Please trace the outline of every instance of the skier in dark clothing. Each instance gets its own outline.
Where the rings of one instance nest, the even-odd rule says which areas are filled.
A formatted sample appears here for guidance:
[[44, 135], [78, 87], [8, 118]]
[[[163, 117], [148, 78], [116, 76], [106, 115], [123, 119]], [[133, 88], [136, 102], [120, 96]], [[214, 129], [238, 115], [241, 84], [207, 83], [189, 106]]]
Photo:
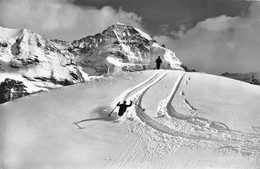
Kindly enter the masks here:
[[160, 56], [158, 56], [158, 57], [155, 62], [156, 62], [156, 68], [159, 69], [160, 69], [160, 68], [162, 61], [160, 58]]
[[118, 115], [121, 117], [125, 112], [127, 108], [128, 107], [132, 106], [132, 103], [134, 102], [130, 101], [131, 103], [128, 105], [126, 105], [126, 101], [124, 101], [123, 104], [120, 104], [120, 102], [118, 102], [117, 106], [119, 106], [119, 111]]

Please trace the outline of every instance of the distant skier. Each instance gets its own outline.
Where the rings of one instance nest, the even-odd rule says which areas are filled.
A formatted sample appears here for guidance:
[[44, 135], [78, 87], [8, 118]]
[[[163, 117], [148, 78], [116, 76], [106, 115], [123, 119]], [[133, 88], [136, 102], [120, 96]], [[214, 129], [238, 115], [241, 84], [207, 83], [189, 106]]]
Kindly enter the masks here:
[[160, 56], [158, 56], [158, 57], [155, 62], [156, 62], [156, 69], [160, 69], [160, 68], [162, 61], [160, 58]]
[[128, 105], [126, 105], [126, 101], [124, 101], [123, 104], [120, 104], [120, 102], [118, 102], [117, 106], [119, 106], [119, 113], [118, 114], [120, 117], [123, 116], [123, 115], [125, 112], [127, 108], [128, 107], [132, 106], [132, 103], [134, 102], [130, 101], [131, 103]]

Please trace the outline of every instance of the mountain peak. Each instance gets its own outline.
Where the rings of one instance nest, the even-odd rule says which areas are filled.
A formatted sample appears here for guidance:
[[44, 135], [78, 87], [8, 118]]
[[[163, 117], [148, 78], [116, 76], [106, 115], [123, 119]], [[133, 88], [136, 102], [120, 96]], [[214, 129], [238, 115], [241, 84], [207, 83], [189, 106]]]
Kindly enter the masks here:
[[120, 22], [116, 22], [115, 26], [116, 25], [119, 25], [126, 26], [126, 24]]
[[148, 40], [152, 40], [152, 38], [146, 33], [137, 28], [121, 23], [117, 23], [115, 24], [110, 26], [101, 33], [103, 34], [107, 34], [108, 36], [120, 38], [135, 37], [139, 36], [137, 37], [141, 38], [140, 37], [144, 38]]
[[41, 35], [38, 34], [28, 29], [22, 28], [20, 29], [8, 28], [0, 26], [0, 39], [4, 40], [17, 39], [17, 41], [21, 41], [20, 42], [25, 39], [25, 40], [29, 40], [29, 39], [37, 37], [37, 38], [41, 38]]
[[3, 38], [8, 39], [21, 36], [25, 31], [25, 29], [17, 29], [7, 28], [0, 26], [0, 33], [1, 31], [0, 36], [0, 38]]
[[110, 26], [101, 33], [97, 34], [93, 36], [89, 36], [72, 42], [73, 49], [71, 51], [73, 55], [77, 55], [77, 62], [83, 67], [88, 67], [87, 74], [92, 74], [94, 71], [94, 74], [101, 74], [114, 72], [121, 71], [132, 71], [152, 69], [156, 68], [155, 61], [159, 55], [163, 61], [162, 68], [167, 69], [182, 69], [180, 64], [182, 64], [172, 51], [163, 47], [154, 41], [149, 35], [138, 29], [132, 26], [127, 25], [119, 23], [115, 24]]

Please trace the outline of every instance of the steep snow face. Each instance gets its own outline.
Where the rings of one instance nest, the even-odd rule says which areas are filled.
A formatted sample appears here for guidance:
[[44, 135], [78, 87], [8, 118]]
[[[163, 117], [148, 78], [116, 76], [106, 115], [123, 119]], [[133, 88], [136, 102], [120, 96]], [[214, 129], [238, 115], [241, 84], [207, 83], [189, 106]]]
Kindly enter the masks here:
[[246, 73], [242, 74], [244, 73], [226, 73], [228, 72], [222, 74], [222, 76], [223, 76], [234, 79], [246, 82], [252, 84], [256, 85], [260, 85], [260, 72], [256, 72]]
[[151, 69], [155, 69], [155, 61], [159, 55], [163, 61], [162, 68], [167, 69], [181, 69], [181, 63], [172, 51], [162, 47], [157, 43], [147, 34], [133, 27], [122, 24], [117, 24], [111, 26], [105, 30], [100, 34], [93, 36], [89, 36], [82, 39], [78, 40], [72, 42], [71, 52], [77, 56], [76, 59], [85, 69], [88, 74], [95, 74], [112, 73], [120, 71], [133, 71]]

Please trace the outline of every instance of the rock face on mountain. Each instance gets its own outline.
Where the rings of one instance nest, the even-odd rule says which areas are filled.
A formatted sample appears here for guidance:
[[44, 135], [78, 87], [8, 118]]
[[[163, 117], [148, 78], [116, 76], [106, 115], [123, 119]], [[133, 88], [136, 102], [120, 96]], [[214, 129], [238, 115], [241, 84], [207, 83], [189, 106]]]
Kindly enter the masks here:
[[242, 81], [255, 85], [260, 85], [260, 72], [244, 73], [246, 74], [240, 73], [231, 73], [225, 72], [227, 73], [223, 73], [222, 76], [223, 76], [234, 79]]
[[[6, 90], [1, 90], [2, 94], [0, 100], [6, 100], [3, 95], [8, 96], [10, 100], [24, 96], [36, 92], [71, 84], [78, 83], [84, 81], [83, 73], [80, 67], [74, 62], [70, 53], [63, 53], [61, 49], [56, 47], [52, 41], [44, 38], [40, 35], [31, 31], [24, 29], [9, 29], [0, 27], [0, 76], [1, 88]], [[16, 90], [14, 96], [10, 98], [10, 89]], [[25, 86], [17, 88], [18, 82]], [[14, 83], [16, 87], [13, 87]]]
[[[173, 52], [161, 46], [157, 43], [147, 34], [136, 28], [122, 24], [114, 24], [101, 33], [70, 42], [58, 40], [49, 40], [34, 32], [24, 29], [11, 29], [0, 27], [0, 82], [4, 82], [12, 79], [23, 83], [25, 92], [29, 94], [61, 86], [70, 85], [85, 81], [91, 76], [97, 76], [116, 73], [122, 71], [137, 71], [151, 69], [155, 69], [155, 61], [159, 55], [163, 61], [161, 68], [166, 69], [181, 69], [181, 63]], [[1, 84], [6, 86], [6, 83]], [[10, 93], [5, 94], [10, 96]]]
[[22, 82], [15, 80], [7, 78], [6, 77], [5, 81], [0, 83], [0, 104], [6, 102], [10, 100], [14, 100], [14, 99], [22, 97], [27, 95], [30, 93], [27, 93], [26, 88], [26, 87]]
[[157, 43], [148, 35], [140, 30], [133, 27], [121, 24], [117, 24], [111, 26], [105, 30], [101, 33], [94, 36], [89, 36], [72, 42], [68, 50], [76, 57], [75, 59], [79, 65], [83, 67], [85, 72], [89, 74], [96, 74], [98, 75], [106, 73], [112, 73], [123, 70], [124, 71], [134, 71], [150, 69], [155, 69], [155, 61], [159, 55], [163, 59], [162, 68], [167, 69], [181, 69], [181, 63], [178, 59], [173, 52], [161, 46]]

